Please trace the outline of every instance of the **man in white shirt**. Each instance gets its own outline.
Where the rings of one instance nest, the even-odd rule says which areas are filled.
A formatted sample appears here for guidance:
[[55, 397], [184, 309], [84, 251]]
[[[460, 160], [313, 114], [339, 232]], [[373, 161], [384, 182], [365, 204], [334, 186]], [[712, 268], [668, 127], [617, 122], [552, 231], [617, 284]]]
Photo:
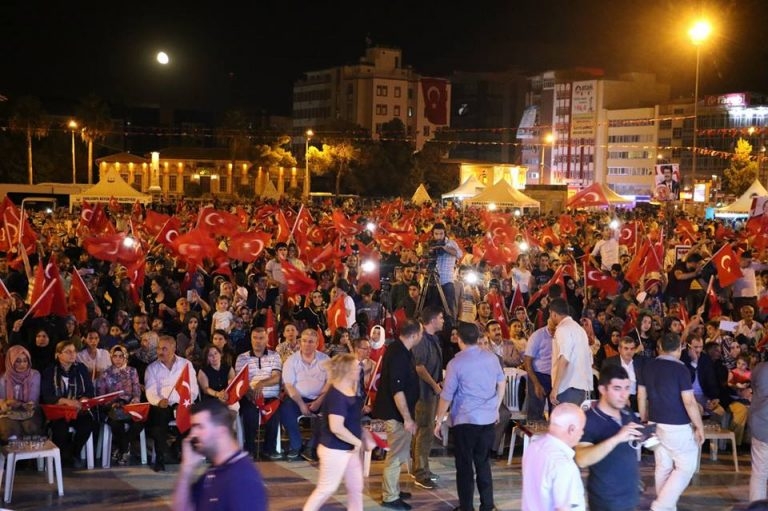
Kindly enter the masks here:
[[301, 334], [299, 351], [288, 357], [283, 364], [283, 383], [287, 396], [280, 406], [279, 410], [281, 422], [289, 435], [289, 447], [286, 458], [290, 461], [298, 459], [300, 454], [312, 460], [316, 457], [315, 446], [318, 421], [313, 421], [313, 436], [306, 448], [302, 453], [302, 436], [297, 421], [300, 416], [315, 416], [319, 411], [326, 393], [330, 385], [324, 363], [330, 357], [322, 352], [317, 351], [318, 339], [317, 332], [312, 329], [304, 329]]
[[199, 389], [194, 368], [189, 360], [176, 356], [176, 341], [172, 336], [160, 336], [157, 349], [157, 360], [148, 365], [145, 374], [145, 392], [147, 401], [151, 404], [147, 426], [150, 436], [154, 441], [156, 456], [153, 471], [165, 471], [165, 464], [169, 459], [168, 444], [169, 422], [174, 419], [174, 405], [179, 405], [179, 396], [174, 388], [185, 367], [189, 366], [191, 402], [197, 401], [199, 394]]
[[585, 415], [580, 407], [571, 403], [564, 403], [555, 407], [551, 413], [548, 433], [533, 440], [524, 453], [522, 463], [523, 486], [522, 491], [522, 511], [561, 510], [584, 511], [586, 506], [583, 484], [580, 471], [574, 460], [575, 452], [573, 447], [577, 445], [582, 436], [586, 420]]
[[[609, 273], [613, 264], [619, 264], [619, 244], [613, 229], [609, 226], [605, 226], [602, 231], [602, 239], [596, 243], [590, 255], [590, 261], [595, 268], [599, 268], [604, 272]], [[599, 254], [600, 258], [599, 264], [596, 258]]]
[[554, 298], [550, 304], [550, 317], [556, 322], [552, 355], [552, 389], [550, 393], [550, 400], [552, 404], [556, 405], [562, 402], [568, 402], [580, 405], [584, 400], [589, 399], [593, 388], [592, 355], [587, 334], [580, 324], [571, 318], [569, 314], [569, 306], [563, 298]]

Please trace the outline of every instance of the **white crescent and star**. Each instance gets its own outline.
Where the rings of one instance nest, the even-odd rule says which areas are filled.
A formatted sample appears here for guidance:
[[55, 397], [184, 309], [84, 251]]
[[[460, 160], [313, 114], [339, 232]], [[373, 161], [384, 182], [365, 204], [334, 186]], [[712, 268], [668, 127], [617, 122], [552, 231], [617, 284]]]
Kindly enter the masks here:
[[[720, 264], [721, 268], [727, 271], [732, 271], [731, 267], [730, 262], [732, 259], [731, 255], [725, 254], [721, 259]], [[725, 263], [728, 262], [728, 264]]]

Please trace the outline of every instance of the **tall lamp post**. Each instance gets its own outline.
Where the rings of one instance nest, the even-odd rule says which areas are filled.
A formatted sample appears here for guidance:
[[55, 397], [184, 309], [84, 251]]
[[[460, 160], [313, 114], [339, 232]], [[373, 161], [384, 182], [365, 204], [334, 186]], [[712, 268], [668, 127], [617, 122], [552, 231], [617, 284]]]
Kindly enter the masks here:
[[72, 164], [72, 180], [73, 184], [76, 184], [76, 163], [75, 140], [75, 132], [79, 126], [75, 120], [69, 120], [68, 127], [71, 131], [71, 142]]
[[305, 199], [309, 199], [311, 190], [308, 157], [309, 142], [314, 134], [313, 130], [309, 129], [305, 133], [305, 173], [303, 185], [303, 195]]
[[697, 143], [699, 80], [700, 70], [700, 52], [701, 46], [711, 33], [712, 28], [708, 21], [704, 20], [698, 20], [690, 29], [688, 33], [692, 42], [696, 47], [696, 63], [695, 80], [693, 124], [692, 155], [692, 180], [691, 187], [694, 184], [697, 170]]
[[[547, 133], [544, 137], [544, 144], [542, 144], [541, 152], [540, 171], [540, 175], [539, 182], [542, 182], [544, 175], [546, 154], [546, 150], [547, 146], [551, 146], [554, 141], [554, 135], [551, 133]], [[548, 181], [551, 183], [552, 181], [552, 177], [550, 174]]]

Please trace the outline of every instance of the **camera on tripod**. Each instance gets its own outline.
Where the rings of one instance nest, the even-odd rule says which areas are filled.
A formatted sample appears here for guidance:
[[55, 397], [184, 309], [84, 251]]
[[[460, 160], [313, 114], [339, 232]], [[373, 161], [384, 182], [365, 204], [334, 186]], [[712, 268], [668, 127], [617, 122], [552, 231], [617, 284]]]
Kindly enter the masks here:
[[432, 269], [436, 267], [437, 259], [440, 256], [446, 253], [444, 248], [446, 243], [444, 239], [442, 240], [432, 240], [429, 245], [429, 248], [427, 256], [427, 269]]

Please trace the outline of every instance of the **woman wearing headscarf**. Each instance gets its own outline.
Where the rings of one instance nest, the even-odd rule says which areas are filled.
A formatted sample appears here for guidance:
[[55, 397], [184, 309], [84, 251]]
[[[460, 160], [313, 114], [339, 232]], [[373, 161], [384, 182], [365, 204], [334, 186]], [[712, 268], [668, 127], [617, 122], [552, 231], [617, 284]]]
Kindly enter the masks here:
[[55, 346], [56, 340], [53, 340], [49, 332], [46, 328], [37, 326], [34, 330], [34, 337], [29, 343], [23, 338], [22, 331], [24, 329], [23, 320], [17, 320], [13, 325], [10, 335], [10, 345], [21, 345], [27, 348], [31, 358], [32, 367], [41, 373], [46, 368], [55, 362]]
[[133, 421], [130, 416], [122, 407], [128, 403], [139, 403], [141, 396], [141, 388], [139, 382], [138, 373], [134, 367], [128, 366], [128, 351], [124, 346], [116, 345], [110, 351], [112, 365], [106, 369], [96, 383], [99, 395], [122, 390], [123, 394], [108, 407], [107, 422], [110, 426], [113, 437], [113, 444], [112, 461], [119, 465], [127, 465], [130, 460], [129, 444], [137, 439], [143, 427], [142, 423]]
[[42, 417], [39, 405], [41, 378], [40, 373], [31, 367], [31, 358], [27, 349], [17, 345], [9, 348], [5, 358], [5, 373], [0, 379], [0, 410], [5, 416], [0, 419], [0, 439], [7, 441], [10, 436], [35, 435], [41, 434], [42, 429]]
[[[61, 449], [62, 462], [78, 467], [82, 465], [78, 455], [95, 428], [96, 422], [90, 410], [83, 410], [81, 399], [94, 397], [94, 386], [89, 372], [85, 365], [77, 362], [77, 351], [72, 341], [60, 341], [55, 348], [57, 362], [43, 371], [41, 381], [41, 403], [46, 404], [55, 404], [68, 406], [77, 409], [78, 413], [75, 420], [58, 419], [50, 421], [53, 442]], [[74, 428], [74, 437], [70, 437], [69, 428]]]

